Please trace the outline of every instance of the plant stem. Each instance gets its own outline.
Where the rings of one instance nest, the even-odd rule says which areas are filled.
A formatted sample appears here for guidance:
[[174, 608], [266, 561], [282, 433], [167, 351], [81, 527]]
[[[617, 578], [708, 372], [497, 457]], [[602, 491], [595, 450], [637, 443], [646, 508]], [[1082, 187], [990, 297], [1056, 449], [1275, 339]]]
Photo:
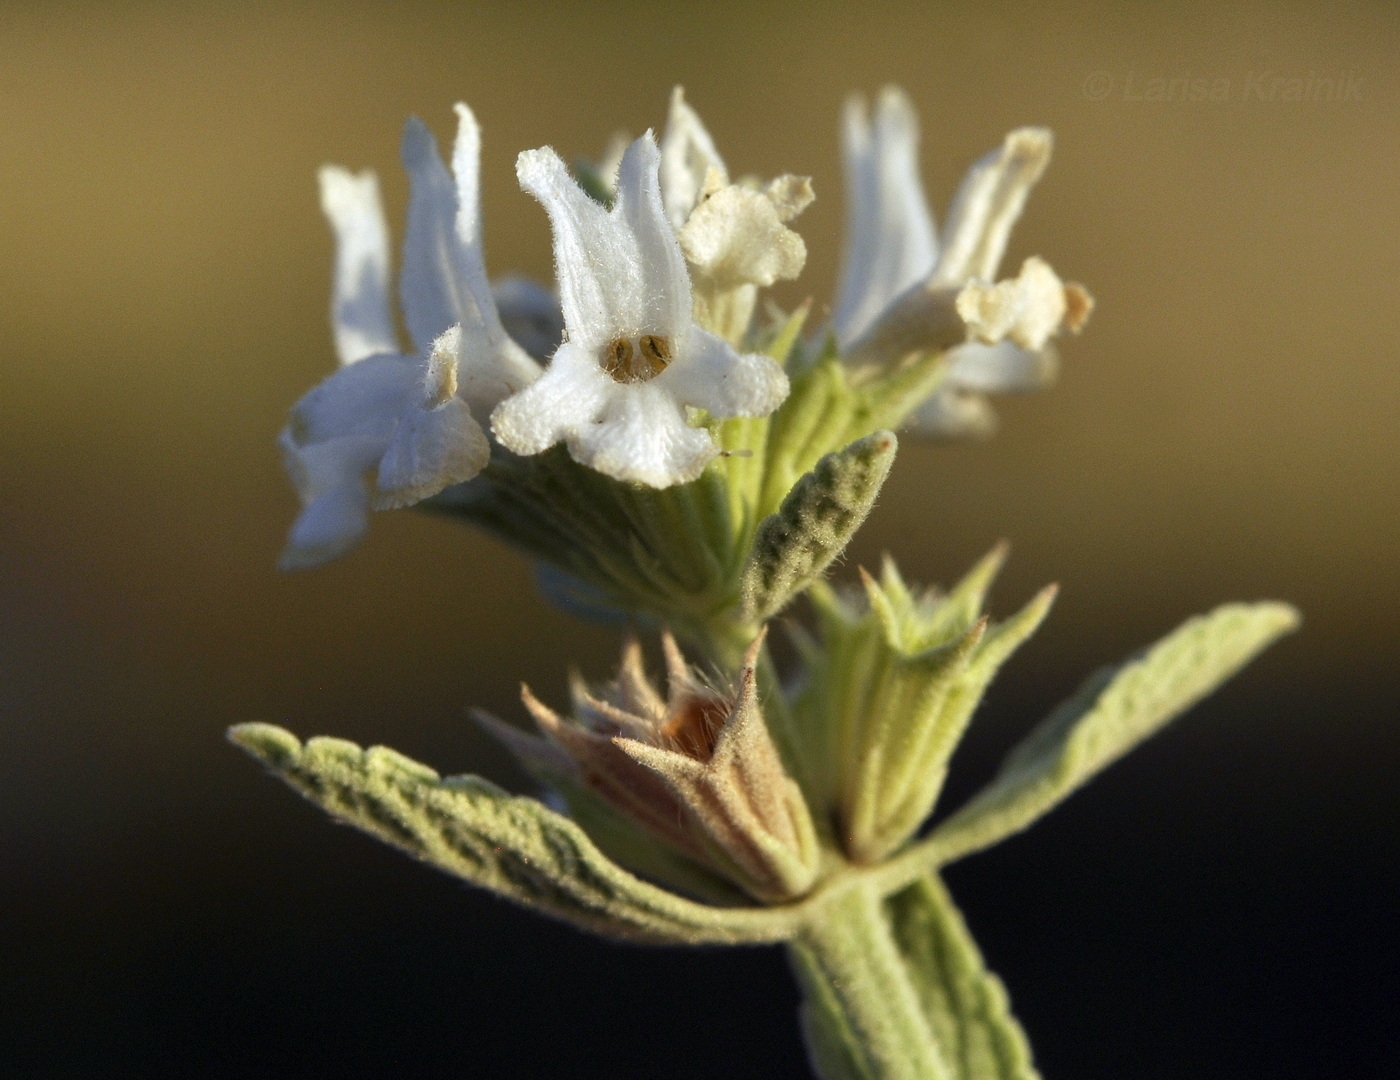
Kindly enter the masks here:
[[803, 1024], [813, 1065], [823, 1080], [951, 1080], [952, 1072], [943, 1058], [895, 940], [881, 893], [861, 882], [817, 911], [790, 945], [793, 966], [804, 993]]

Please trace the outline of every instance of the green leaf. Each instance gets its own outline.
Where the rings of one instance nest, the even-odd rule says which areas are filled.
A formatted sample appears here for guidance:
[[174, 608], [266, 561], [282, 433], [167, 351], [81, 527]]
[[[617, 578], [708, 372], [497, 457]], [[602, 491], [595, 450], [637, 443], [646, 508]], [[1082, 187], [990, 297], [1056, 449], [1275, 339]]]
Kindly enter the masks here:
[[789, 917], [777, 910], [714, 907], [687, 900], [641, 880], [609, 860], [574, 822], [528, 797], [512, 796], [479, 776], [441, 777], [433, 770], [383, 746], [366, 750], [341, 739], [315, 738], [302, 745], [293, 734], [273, 725], [254, 723], [231, 727], [229, 738], [334, 817], [363, 830], [439, 868], [525, 906], [608, 937], [642, 942], [683, 944], [785, 941], [792, 931]]
[[859, 421], [874, 427], [900, 428], [915, 409], [932, 395], [944, 381], [948, 372], [947, 352], [934, 351], [922, 354], [891, 370], [882, 370], [880, 377], [870, 381], [862, 381], [859, 392], [859, 402], [855, 410]]
[[886, 901], [894, 935], [943, 1056], [956, 1080], [1037, 1080], [1028, 1040], [1010, 1011], [1008, 997], [1001, 980], [986, 969], [983, 959], [962, 917], [940, 879], [931, 872]]
[[892, 432], [881, 431], [855, 442], [838, 452], [827, 455], [794, 485], [777, 512], [764, 520], [758, 527], [752, 551], [744, 570], [741, 588], [747, 617], [761, 621], [775, 614], [822, 573], [843, 550], [867, 516], [892, 465], [898, 441]]
[[812, 307], [812, 302], [810, 297], [800, 305], [780, 324], [775, 328], [771, 338], [762, 344], [762, 350], [780, 364], [787, 366]]
[[874, 787], [885, 843], [876, 849], [882, 856], [894, 850], [915, 832], [932, 811], [946, 778], [949, 762], [994, 675], [1018, 647], [1033, 634], [1045, 618], [1057, 592], [1055, 585], [1043, 590], [1016, 615], [980, 634], [966, 667], [929, 703], [918, 742], [910, 741], [905, 752], [894, 752], [879, 784]]
[[1267, 601], [1259, 604], [1227, 604], [1206, 615], [1192, 618], [1137, 659], [1093, 676], [1074, 696], [1059, 707], [1009, 755], [994, 782], [932, 832], [925, 845], [943, 863], [987, 847], [1023, 829], [1100, 771], [1228, 679], [1274, 640], [1297, 627], [1300, 616], [1291, 605]]

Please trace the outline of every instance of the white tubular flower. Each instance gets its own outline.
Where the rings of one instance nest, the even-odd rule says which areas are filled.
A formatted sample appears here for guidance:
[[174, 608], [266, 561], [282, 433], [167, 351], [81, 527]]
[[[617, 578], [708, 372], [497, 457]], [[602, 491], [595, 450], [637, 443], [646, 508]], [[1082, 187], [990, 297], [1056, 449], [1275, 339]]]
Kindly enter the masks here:
[[405, 319], [417, 351], [411, 355], [399, 352], [388, 295], [388, 237], [374, 176], [328, 167], [321, 171], [322, 202], [337, 240], [331, 317], [341, 368], [294, 405], [280, 441], [288, 471], [304, 504], [279, 563], [286, 570], [321, 564], [348, 551], [366, 530], [368, 510], [404, 507], [477, 475], [489, 459], [490, 445], [473, 409], [483, 418], [501, 400], [538, 377], [539, 368], [502, 327], [482, 263], [478, 183], [479, 132], [470, 111], [459, 105], [460, 128], [454, 155], [455, 183], [440, 159], [430, 132], [416, 119], [407, 124], [402, 153], [412, 186], [400, 287]]
[[422, 123], [412, 118], [406, 127], [402, 152], [404, 165], [410, 176], [411, 191], [400, 289], [406, 323], [417, 350], [425, 355], [439, 335], [455, 324], [462, 327], [461, 395], [473, 408], [473, 413], [484, 420], [494, 406], [538, 377], [541, 368], [504, 330], [485, 269], [482, 247], [479, 196], [479, 128], [469, 107], [458, 103], [459, 130], [453, 153], [454, 181], [439, 156], [434, 138]]
[[843, 347], [858, 338], [903, 291], [931, 275], [937, 263], [938, 244], [935, 229], [919, 178], [918, 155], [919, 130], [917, 116], [903, 92], [888, 86], [880, 93], [872, 120], [861, 97], [848, 98], [843, 112], [842, 137], [847, 203], [845, 250], [833, 321], [838, 340]]
[[673, 89], [665, 128], [660, 141], [659, 181], [667, 217], [678, 233], [700, 200], [708, 177], [712, 171], [718, 174], [723, 184], [729, 183], [727, 169], [714, 144], [713, 140], [695, 110], [685, 102], [683, 88], [678, 86]]
[[518, 159], [517, 172], [522, 188], [541, 201], [550, 218], [566, 336], [542, 378], [499, 405], [490, 418], [494, 434], [507, 449], [529, 456], [564, 441], [576, 461], [615, 478], [661, 488], [695, 479], [718, 451], [707, 431], [687, 424], [686, 406], [702, 409], [717, 417], [768, 415], [787, 397], [788, 381], [780, 366], [766, 356], [742, 353], [693, 322], [691, 289], [684, 259], [663, 206], [658, 179], [659, 153], [650, 133], [631, 144], [619, 165], [616, 202], [608, 211], [584, 193], [553, 149], [526, 151]]
[[[1052, 144], [1049, 130], [1019, 128], [969, 170], [953, 202], [940, 242], [918, 178], [918, 121], [911, 104], [898, 89], [882, 90], [871, 119], [861, 99], [851, 99], [844, 114], [843, 140], [850, 207], [846, 252], [832, 328], [847, 355], [880, 358], [920, 349], [951, 348], [949, 373], [937, 396], [911, 418], [910, 426], [927, 434], [956, 435], [988, 431], [990, 410], [967, 399], [978, 393], [1034, 389], [1053, 379], [1057, 364], [1047, 340], [1063, 330], [1079, 330], [1093, 302], [1079, 285], [1065, 285], [1042, 259], [1029, 260], [1016, 280], [993, 285], [1010, 233], [1030, 191], [1048, 165]], [[972, 341], [959, 345], [960, 333]]]
[[673, 89], [666, 128], [661, 141], [660, 184], [666, 212], [693, 273], [697, 317], [730, 341], [737, 341], [748, 328], [758, 288], [797, 277], [806, 263], [805, 242], [786, 224], [814, 200], [809, 178], [785, 175], [760, 188], [752, 183], [731, 184], [726, 167], [697, 113], [685, 102], [682, 87]]

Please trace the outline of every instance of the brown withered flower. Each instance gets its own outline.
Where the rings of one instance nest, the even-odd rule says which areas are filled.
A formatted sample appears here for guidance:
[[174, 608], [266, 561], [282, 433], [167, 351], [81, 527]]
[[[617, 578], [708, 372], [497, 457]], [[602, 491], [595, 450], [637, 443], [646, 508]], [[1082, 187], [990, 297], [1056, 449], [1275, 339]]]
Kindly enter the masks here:
[[496, 722], [487, 722], [522, 757], [539, 761], [545, 754], [616, 808], [695, 861], [731, 879], [755, 898], [771, 903], [793, 899], [811, 888], [817, 872], [818, 848], [809, 812], [798, 786], [787, 774], [765, 724], [757, 694], [755, 664], [763, 633], [751, 644], [732, 688], [722, 689], [703, 678], [686, 660], [669, 631], [662, 634], [667, 670], [667, 691], [664, 699], [646, 675], [641, 647], [634, 638], [626, 642], [616, 680], [594, 691], [576, 674], [571, 685], [573, 716], [561, 717], [522, 686], [522, 699], [546, 740], [536, 739]]

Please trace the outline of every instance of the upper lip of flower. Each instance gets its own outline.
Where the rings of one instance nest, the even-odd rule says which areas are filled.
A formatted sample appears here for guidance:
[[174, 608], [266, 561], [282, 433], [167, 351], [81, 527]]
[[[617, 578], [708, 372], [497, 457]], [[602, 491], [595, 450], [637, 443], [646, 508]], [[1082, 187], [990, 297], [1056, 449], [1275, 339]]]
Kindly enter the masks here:
[[993, 279], [1029, 192], [1047, 167], [1054, 138], [1046, 128], [1022, 128], [1012, 131], [998, 148], [985, 155], [969, 169], [954, 198], [940, 238], [918, 176], [918, 119], [907, 97], [893, 86], [883, 89], [870, 118], [862, 99], [848, 99], [843, 118], [843, 141], [849, 208], [846, 249], [833, 325], [843, 347], [858, 339], [903, 292], [922, 282], [932, 286]]

